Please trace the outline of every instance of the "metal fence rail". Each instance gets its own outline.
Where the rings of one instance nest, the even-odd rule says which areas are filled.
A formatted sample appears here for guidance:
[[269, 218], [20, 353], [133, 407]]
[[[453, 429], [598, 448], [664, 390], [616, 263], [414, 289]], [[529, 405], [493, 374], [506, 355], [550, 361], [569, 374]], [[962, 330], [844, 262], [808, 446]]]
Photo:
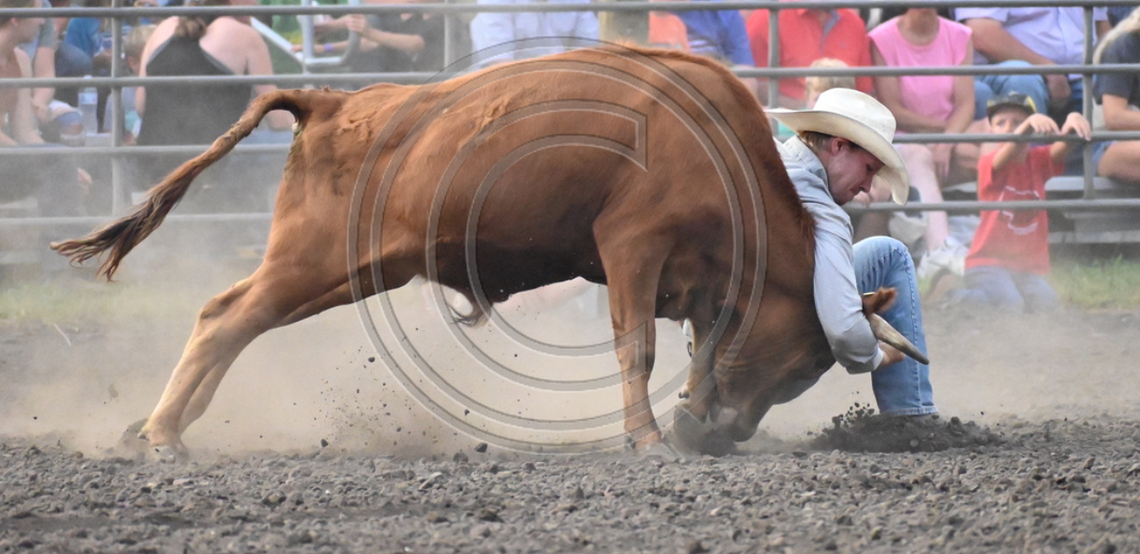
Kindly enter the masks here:
[[[219, 85], [272, 83], [280, 87], [332, 86], [369, 80], [378, 82], [421, 83], [450, 75], [427, 73], [356, 73], [255, 76], [169, 77], [142, 78], [122, 75], [121, 63], [111, 63], [111, 77], [36, 79], [0, 79], [0, 87], [110, 87], [117, 117], [111, 119], [110, 146], [51, 148], [0, 148], [0, 157], [38, 158], [61, 155], [102, 156], [112, 159], [112, 210], [116, 215], [125, 209], [124, 165], [129, 157], [169, 154], [200, 154], [207, 146], [123, 146], [122, 88], [149, 84], [192, 83], [199, 85]], [[664, 8], [664, 4], [639, 1], [604, 1], [587, 4], [482, 4], [455, 2], [384, 5], [125, 8], [120, 0], [114, 0], [109, 8], [52, 8], [0, 9], [0, 17], [96, 17], [112, 19], [112, 60], [122, 59], [123, 43], [122, 23], [133, 17], [195, 15], [221, 16], [322, 15], [416, 13], [464, 14], [499, 12], [594, 12], [641, 13]], [[1140, 70], [1136, 65], [1122, 64], [1092, 66], [1093, 7], [1135, 5], [1134, 0], [1049, 0], [1049, 7], [1082, 7], [1085, 15], [1086, 49], [1085, 64], [1022, 67], [968, 66], [907, 68], [874, 66], [837, 69], [778, 68], [779, 30], [776, 17], [770, 19], [768, 67], [735, 71], [740, 77], [769, 78], [769, 99], [777, 99], [777, 78], [812, 76], [893, 76], [934, 75], [1081, 74], [1085, 84], [1084, 113], [1091, 121], [1093, 73], [1134, 73]], [[1045, 0], [893, 0], [799, 0], [795, 2], [765, 1], [717, 1], [717, 10], [756, 9], [902, 8], [1033, 7], [1041, 6]], [[1085, 164], [1085, 199], [1003, 203], [1003, 209], [1134, 210], [1140, 207], [1140, 199], [1094, 200], [1092, 182], [1094, 169]], [[896, 137], [897, 143], [935, 143], [1033, 141], [1041, 139], [1014, 135], [972, 134], [914, 134]], [[0, 218], [0, 228], [89, 223], [103, 221], [103, 217], [84, 218]], [[985, 208], [988, 203], [973, 202], [911, 203], [906, 210], [975, 211]], [[171, 216], [172, 221], [198, 222], [209, 221], [266, 220], [267, 214], [201, 214], [189, 216]], [[1140, 132], [1094, 132], [1093, 142], [1117, 140], [1140, 140]], [[710, 2], [677, 1], [668, 3], [668, 11], [709, 10]], [[254, 153], [283, 152], [288, 146], [238, 146], [234, 151]], [[862, 209], [868, 211], [898, 210], [897, 206], [886, 204]], [[1090, 156], [1092, 143], [1086, 147], [1086, 163]], [[1075, 137], [1064, 137], [1060, 140], [1081, 140]]]

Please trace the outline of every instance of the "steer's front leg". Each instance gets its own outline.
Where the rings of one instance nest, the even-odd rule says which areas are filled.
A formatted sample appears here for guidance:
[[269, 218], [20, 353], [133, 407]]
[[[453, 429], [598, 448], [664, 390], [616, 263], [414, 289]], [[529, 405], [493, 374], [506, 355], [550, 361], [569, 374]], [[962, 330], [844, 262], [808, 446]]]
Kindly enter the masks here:
[[623, 410], [625, 429], [638, 449], [662, 442], [663, 437], [654, 417], [649, 399], [648, 387], [655, 356], [655, 324], [652, 318], [631, 331], [619, 334], [615, 320], [616, 347], [618, 359], [621, 367], [623, 402]]
[[611, 242], [598, 245], [606, 269], [611, 315], [615, 338], [615, 347], [621, 370], [623, 401], [624, 428], [639, 449], [664, 442], [663, 436], [655, 420], [649, 398], [648, 386], [655, 359], [655, 319], [658, 282], [667, 249], [663, 245], [630, 237], [613, 236]]

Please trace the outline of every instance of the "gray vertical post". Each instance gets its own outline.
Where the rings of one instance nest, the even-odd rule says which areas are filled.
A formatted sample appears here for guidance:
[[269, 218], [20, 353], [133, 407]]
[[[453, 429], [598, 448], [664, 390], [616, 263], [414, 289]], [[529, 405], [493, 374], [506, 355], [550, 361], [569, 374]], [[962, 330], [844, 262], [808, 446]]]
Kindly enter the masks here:
[[[780, 11], [777, 7], [769, 10], [769, 41], [768, 64], [768, 68], [775, 68], [780, 66], [779, 59], [779, 27], [778, 27]], [[767, 107], [774, 107], [778, 106], [779, 91], [779, 84], [777, 79], [773, 78], [769, 78], [768, 83], [768, 98]]]
[[[112, 144], [116, 149], [116, 153], [112, 155], [112, 214], [117, 215], [124, 213], [127, 202], [125, 162], [117, 149], [123, 144], [124, 111], [122, 101], [122, 87], [116, 82], [112, 84], [111, 105], [114, 109], [111, 125]], [[123, 20], [116, 14], [112, 19], [112, 50], [110, 72], [112, 78], [122, 77], [121, 72], [123, 56]], [[123, 0], [112, 0], [112, 7], [118, 8], [123, 7]]]
[[[1093, 183], [1096, 168], [1092, 166], [1093, 150], [1096, 143], [1089, 142], [1082, 145], [1082, 156], [1084, 169], [1083, 173], [1084, 181], [1084, 198], [1092, 199], [1095, 194]], [[1093, 19], [1093, 7], [1086, 4], [1083, 8], [1085, 34], [1084, 41], [1084, 59], [1083, 63], [1087, 66], [1091, 66], [1094, 50], [1095, 27]], [[1092, 74], [1086, 72], [1081, 75], [1083, 89], [1082, 98], [1082, 112], [1088, 121], [1093, 121], [1093, 98], [1094, 94]]]
[[[455, 47], [453, 34], [455, 22], [457, 15], [451, 13], [441, 14], [444, 19], [444, 68], [449, 67], [455, 58]], [[444, 0], [446, 4], [451, 4], [453, 0]]]

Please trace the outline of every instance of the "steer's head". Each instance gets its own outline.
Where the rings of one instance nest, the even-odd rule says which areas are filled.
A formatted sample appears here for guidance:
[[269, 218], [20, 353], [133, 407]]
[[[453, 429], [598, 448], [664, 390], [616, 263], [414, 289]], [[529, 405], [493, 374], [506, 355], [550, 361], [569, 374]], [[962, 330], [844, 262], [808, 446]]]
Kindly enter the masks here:
[[[688, 397], [676, 410], [674, 419], [676, 439], [686, 448], [702, 453], [721, 455], [733, 451], [735, 442], [745, 441], [753, 435], [760, 420], [773, 405], [792, 400], [814, 384], [824, 372], [834, 364], [829, 345], [815, 314], [814, 306], [808, 309], [789, 298], [767, 297], [762, 316], [757, 318], [737, 355], [727, 355], [728, 363], [715, 363], [726, 358], [729, 340], [722, 340], [715, 346], [699, 344], [705, 338], [698, 333]], [[881, 289], [863, 296], [863, 310], [877, 339], [924, 363], [928, 363], [924, 355], [876, 313], [886, 310], [895, 299], [895, 289]], [[701, 379], [702, 368], [711, 378]]]

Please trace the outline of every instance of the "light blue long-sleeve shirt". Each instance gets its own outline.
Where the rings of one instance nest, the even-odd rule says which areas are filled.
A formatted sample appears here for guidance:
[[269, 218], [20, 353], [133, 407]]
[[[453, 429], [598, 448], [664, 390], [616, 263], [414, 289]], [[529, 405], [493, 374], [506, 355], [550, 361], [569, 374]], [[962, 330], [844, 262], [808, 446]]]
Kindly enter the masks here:
[[[516, 47], [505, 48], [506, 52], [498, 53], [491, 57], [480, 57], [479, 65], [490, 65], [512, 60], [524, 59], [562, 52], [577, 47], [596, 45], [599, 35], [599, 27], [596, 15], [592, 12], [549, 12], [545, 13], [479, 13], [470, 24], [473, 48], [476, 52], [502, 44], [516, 42]], [[589, 4], [590, 0], [545, 0], [550, 4]], [[533, 0], [477, 0], [481, 3], [504, 3], [527, 4]], [[529, 39], [543, 39], [539, 41], [521, 42]]]
[[790, 178], [805, 206], [815, 219], [815, 270], [813, 280], [816, 309], [833, 354], [838, 363], [853, 373], [866, 373], [878, 367], [884, 356], [866, 318], [863, 314], [861, 297], [856, 284], [853, 249], [853, 227], [849, 216], [834, 200], [829, 190], [826, 172], [818, 158], [797, 136], [781, 144], [777, 140], [777, 146]]

